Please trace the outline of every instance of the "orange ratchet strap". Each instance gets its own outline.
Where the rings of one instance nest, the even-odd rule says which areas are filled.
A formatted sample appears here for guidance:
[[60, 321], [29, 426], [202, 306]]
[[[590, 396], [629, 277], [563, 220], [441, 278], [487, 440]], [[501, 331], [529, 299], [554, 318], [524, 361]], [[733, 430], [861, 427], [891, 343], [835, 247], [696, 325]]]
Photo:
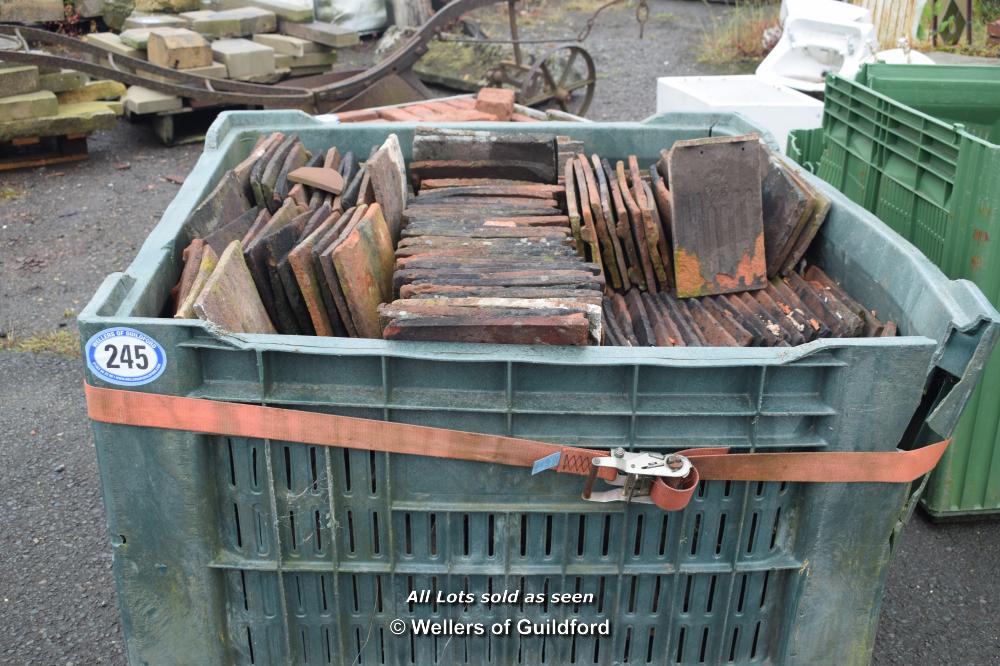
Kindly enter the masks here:
[[[208, 434], [298, 442], [315, 445], [464, 460], [533, 468], [533, 473], [548, 469], [587, 477], [583, 497], [593, 501], [627, 501], [651, 503], [667, 511], [684, 509], [700, 480], [816, 482], [856, 482], [909, 483], [932, 470], [951, 441], [946, 440], [911, 451], [852, 452], [730, 453], [724, 448], [690, 449], [673, 454], [627, 452], [620, 448], [610, 452], [572, 447], [525, 439], [255, 405], [85, 386], [89, 418], [102, 423], [188, 431]], [[611, 491], [593, 492], [596, 477], [613, 486]]]

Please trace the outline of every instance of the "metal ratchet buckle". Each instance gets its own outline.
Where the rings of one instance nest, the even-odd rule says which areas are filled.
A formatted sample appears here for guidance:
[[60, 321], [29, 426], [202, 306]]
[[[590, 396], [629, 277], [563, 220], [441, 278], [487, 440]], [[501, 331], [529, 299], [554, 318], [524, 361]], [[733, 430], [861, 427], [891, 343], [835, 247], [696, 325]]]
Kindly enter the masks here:
[[[616, 448], [610, 457], [595, 457], [584, 486], [582, 499], [595, 502], [608, 502], [619, 501], [652, 504], [650, 494], [653, 482], [657, 477], [668, 479], [667, 483], [672, 486], [669, 479], [685, 479], [693, 469], [691, 461], [683, 455], [675, 454], [636, 452], [628, 452], [621, 448]], [[593, 489], [600, 467], [613, 468], [617, 470], [616, 478], [606, 483], [617, 488], [595, 492]]]

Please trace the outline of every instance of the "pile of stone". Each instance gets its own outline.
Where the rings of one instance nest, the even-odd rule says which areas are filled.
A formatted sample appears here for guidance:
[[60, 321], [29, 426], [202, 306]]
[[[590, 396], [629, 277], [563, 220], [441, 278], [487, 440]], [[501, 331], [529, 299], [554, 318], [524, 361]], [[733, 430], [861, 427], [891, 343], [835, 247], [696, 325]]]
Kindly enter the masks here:
[[[125, 87], [116, 81], [92, 80], [82, 72], [40, 68], [36, 66], [0, 62], [0, 154], [5, 163], [18, 166], [26, 166], [86, 158], [86, 136], [93, 131], [113, 127], [116, 116], [122, 114], [122, 103], [118, 100], [125, 92]], [[66, 148], [71, 150], [57, 150], [47, 157], [24, 157], [24, 147], [54, 142], [58, 143], [56, 149]]]
[[[135, 14], [124, 20], [121, 33], [106, 32], [87, 35], [85, 40], [112, 53], [146, 60], [157, 66], [202, 76], [271, 85], [285, 78], [316, 75], [329, 71], [336, 60], [336, 49], [356, 44], [359, 40], [357, 33], [329, 23], [313, 22], [311, 12], [304, 14], [257, 6], [241, 6], [227, 9], [204, 9], [176, 14]], [[132, 86], [124, 100], [126, 112], [135, 115], [180, 111], [184, 105], [183, 99], [139, 86]]]

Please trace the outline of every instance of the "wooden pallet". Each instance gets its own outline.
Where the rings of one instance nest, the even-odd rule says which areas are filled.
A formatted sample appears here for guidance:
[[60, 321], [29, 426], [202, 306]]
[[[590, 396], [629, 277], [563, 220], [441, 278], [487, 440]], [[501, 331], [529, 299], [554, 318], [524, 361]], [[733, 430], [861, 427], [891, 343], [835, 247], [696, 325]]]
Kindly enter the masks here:
[[89, 158], [86, 133], [47, 137], [20, 137], [8, 142], [0, 143], [0, 171], [38, 167], [85, 160]]

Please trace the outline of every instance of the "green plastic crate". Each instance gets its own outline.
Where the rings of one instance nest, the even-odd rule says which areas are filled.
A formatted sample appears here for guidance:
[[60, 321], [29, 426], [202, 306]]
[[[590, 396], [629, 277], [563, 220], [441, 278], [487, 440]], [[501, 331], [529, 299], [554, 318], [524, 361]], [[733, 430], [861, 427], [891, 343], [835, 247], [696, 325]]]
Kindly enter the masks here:
[[802, 129], [789, 131], [786, 152], [787, 156], [805, 168], [812, 173], [817, 172], [823, 149], [823, 127]]
[[[975, 66], [936, 66], [865, 64], [855, 82], [833, 76], [827, 80], [821, 150], [816, 145], [815, 133], [798, 132], [790, 141], [801, 154], [800, 161], [912, 242], [951, 278], [966, 278], [977, 284], [994, 304], [1000, 304], [1000, 116], [1000, 68]], [[932, 518], [945, 518], [1000, 513], [1000, 354], [989, 365], [983, 381], [956, 432], [954, 443], [929, 483], [922, 503]]]
[[[896, 535], [909, 514], [914, 492], [908, 485], [715, 482], [702, 484], [686, 511], [667, 514], [647, 505], [597, 504], [580, 500], [582, 480], [500, 466], [93, 423], [127, 655], [132, 664], [650, 664], [866, 664], [870, 659], [882, 590]], [[795, 348], [567, 348], [400, 342], [296, 336], [221, 334], [199, 321], [158, 318], [181, 267], [180, 252], [189, 239], [184, 219], [226, 170], [241, 161], [262, 132], [295, 133], [312, 149], [334, 145], [363, 154], [394, 131], [409, 154], [412, 124], [331, 126], [298, 112], [240, 112], [222, 114], [209, 133], [204, 154], [127, 271], [109, 276], [78, 319], [83, 340], [109, 327], [129, 326], [159, 341], [169, 359], [160, 378], [134, 390], [253, 403], [539, 439], [591, 447], [660, 450], [726, 445], [745, 451], [888, 451], [902, 443], [926, 443], [950, 434], [998, 335], [998, 314], [970, 282], [950, 281], [911, 245], [825, 184], [811, 177], [834, 202], [814, 249], [814, 257], [853, 294], [900, 324], [903, 337], [817, 341]], [[694, 114], [655, 117], [643, 123], [480, 124], [493, 131], [568, 134], [609, 159], [633, 153], [648, 164], [677, 139], [742, 133], [754, 129], [736, 116]], [[396, 618], [490, 622], [517, 619], [611, 622], [607, 637], [393, 636], [389, 623]], [[410, 590], [520, 591], [593, 593], [594, 602], [575, 605], [436, 605], [407, 603]], [[88, 371], [88, 382], [106, 385]]]

